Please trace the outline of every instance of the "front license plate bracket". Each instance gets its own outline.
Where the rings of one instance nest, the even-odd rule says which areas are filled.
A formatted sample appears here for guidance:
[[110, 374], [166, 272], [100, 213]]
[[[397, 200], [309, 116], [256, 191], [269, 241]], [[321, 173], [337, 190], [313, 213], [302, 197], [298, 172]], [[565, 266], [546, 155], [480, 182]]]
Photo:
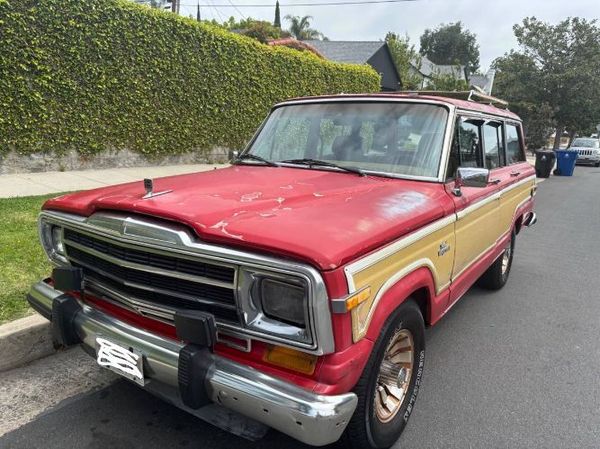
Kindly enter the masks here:
[[134, 348], [127, 348], [120, 344], [100, 336], [96, 337], [96, 360], [99, 365], [112, 371], [142, 386], [146, 385], [143, 366], [143, 354]]

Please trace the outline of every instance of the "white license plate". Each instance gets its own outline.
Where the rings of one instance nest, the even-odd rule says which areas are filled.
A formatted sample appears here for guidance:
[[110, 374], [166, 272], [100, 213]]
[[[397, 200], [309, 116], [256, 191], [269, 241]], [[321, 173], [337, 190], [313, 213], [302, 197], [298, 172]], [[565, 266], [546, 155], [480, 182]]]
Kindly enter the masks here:
[[102, 337], [96, 337], [96, 347], [97, 363], [101, 366], [110, 370], [128, 379], [132, 380], [141, 386], [145, 386], [145, 381], [143, 367], [143, 355], [138, 351], [132, 348], [126, 348]]

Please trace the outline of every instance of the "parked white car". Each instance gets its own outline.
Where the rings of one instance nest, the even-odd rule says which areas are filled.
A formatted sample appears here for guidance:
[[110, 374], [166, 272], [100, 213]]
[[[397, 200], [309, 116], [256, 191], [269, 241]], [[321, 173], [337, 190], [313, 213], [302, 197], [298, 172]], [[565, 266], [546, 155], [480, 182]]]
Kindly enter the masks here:
[[578, 152], [577, 164], [584, 165], [593, 165], [600, 168], [600, 140], [596, 138], [576, 138], [571, 144], [570, 149]]

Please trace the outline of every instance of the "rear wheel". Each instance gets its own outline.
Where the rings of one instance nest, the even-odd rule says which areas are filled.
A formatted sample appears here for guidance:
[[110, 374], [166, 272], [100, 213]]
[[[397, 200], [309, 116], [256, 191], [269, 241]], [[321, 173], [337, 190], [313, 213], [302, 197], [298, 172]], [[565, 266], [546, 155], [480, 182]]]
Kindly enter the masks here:
[[410, 300], [400, 306], [388, 319], [374, 347], [369, 360], [354, 390], [358, 397], [357, 408], [342, 438], [343, 446], [354, 449], [383, 449], [391, 447], [399, 438], [407, 423], [414, 406], [421, 381], [424, 361], [424, 322], [419, 308], [414, 301]]
[[512, 264], [515, 244], [515, 234], [513, 230], [511, 238], [500, 257], [496, 260], [480, 278], [477, 283], [480, 287], [492, 290], [500, 290], [507, 282]]

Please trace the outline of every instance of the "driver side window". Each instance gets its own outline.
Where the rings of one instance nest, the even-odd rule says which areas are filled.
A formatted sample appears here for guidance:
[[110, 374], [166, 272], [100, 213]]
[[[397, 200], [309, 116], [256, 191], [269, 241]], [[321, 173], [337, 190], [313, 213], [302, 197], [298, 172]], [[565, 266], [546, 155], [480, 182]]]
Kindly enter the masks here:
[[447, 171], [447, 180], [454, 179], [458, 167], [484, 167], [481, 140], [481, 131], [482, 121], [477, 119], [468, 119], [463, 117], [458, 119], [452, 144], [450, 154]]

